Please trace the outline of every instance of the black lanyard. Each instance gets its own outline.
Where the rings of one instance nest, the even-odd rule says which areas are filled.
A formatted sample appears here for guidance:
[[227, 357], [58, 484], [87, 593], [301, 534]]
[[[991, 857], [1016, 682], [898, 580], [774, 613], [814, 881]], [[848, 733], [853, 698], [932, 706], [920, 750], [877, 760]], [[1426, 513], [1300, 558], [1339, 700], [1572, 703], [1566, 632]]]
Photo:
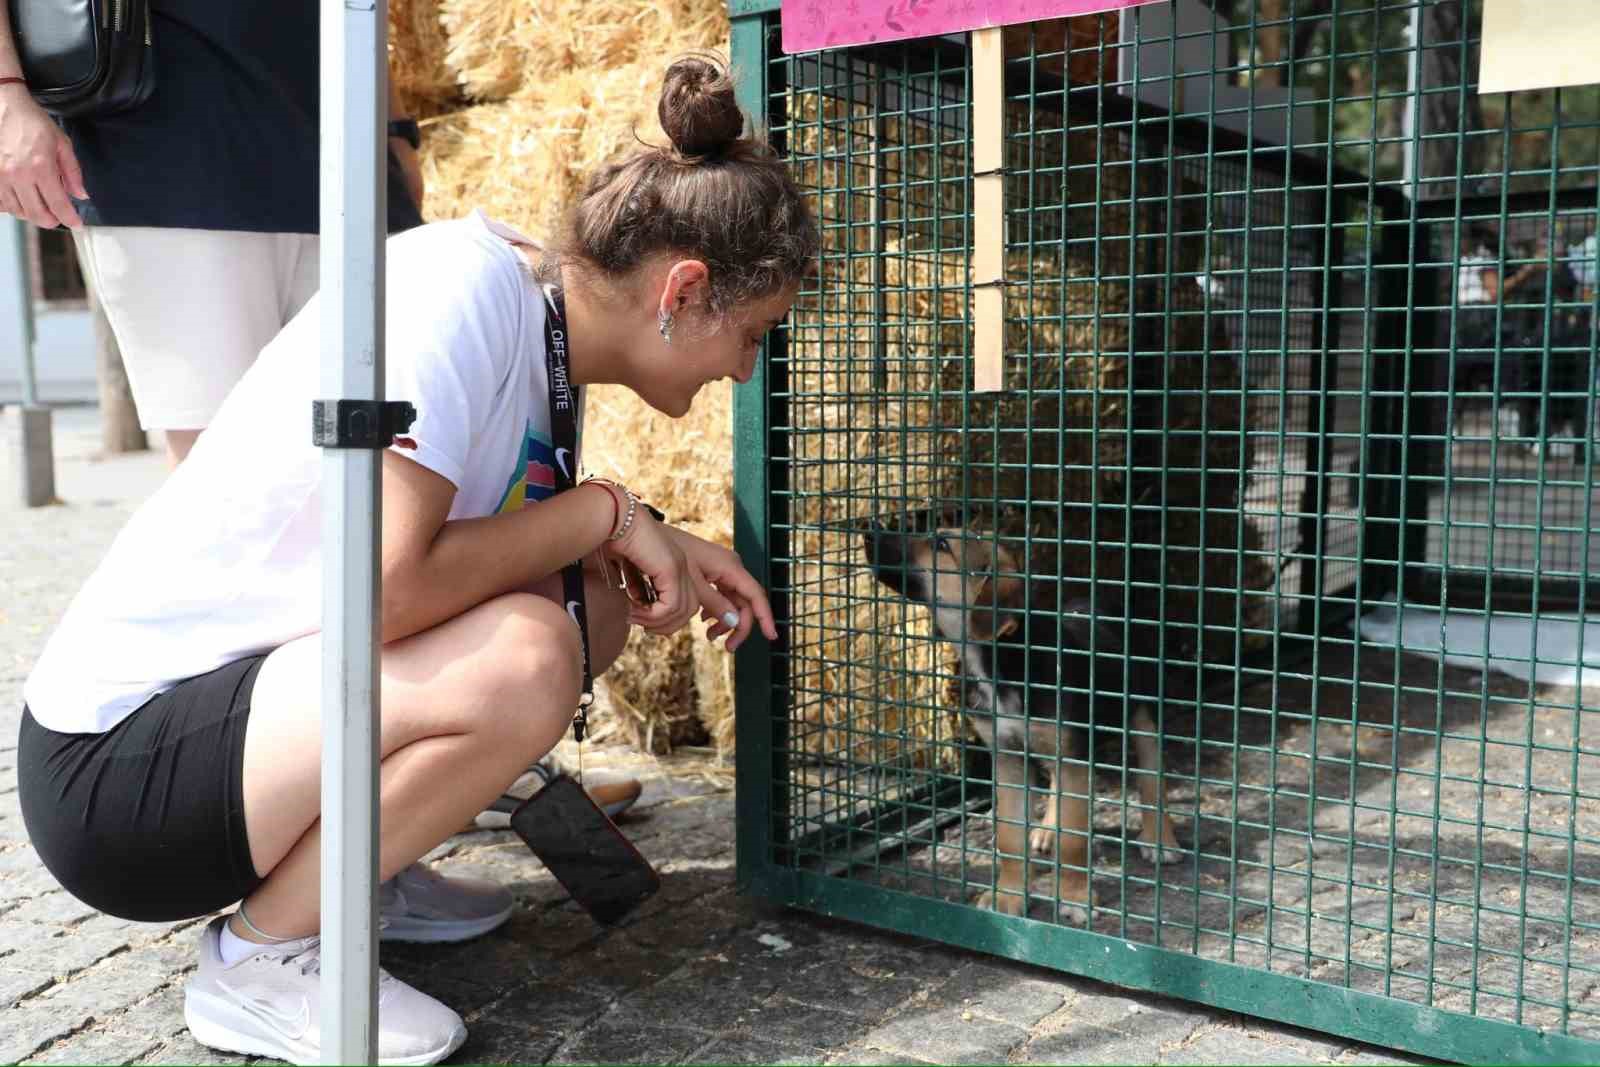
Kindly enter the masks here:
[[[564, 312], [564, 299], [559, 287], [547, 284], [543, 289], [546, 299], [545, 333], [551, 431], [555, 452], [557, 493], [566, 491], [576, 486], [575, 455], [577, 444], [576, 409], [582, 395], [569, 381], [568, 337]], [[583, 657], [583, 685], [573, 726], [575, 740], [582, 743], [586, 727], [587, 709], [594, 699], [583, 566], [581, 557], [561, 569], [566, 609], [580, 629]]]

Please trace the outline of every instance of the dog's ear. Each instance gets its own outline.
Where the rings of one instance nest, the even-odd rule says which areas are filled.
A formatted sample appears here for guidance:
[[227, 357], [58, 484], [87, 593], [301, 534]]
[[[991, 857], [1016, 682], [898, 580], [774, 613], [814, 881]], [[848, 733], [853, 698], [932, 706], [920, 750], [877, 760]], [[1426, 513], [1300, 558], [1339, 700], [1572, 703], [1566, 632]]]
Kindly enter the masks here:
[[1022, 627], [1019, 610], [1023, 607], [1021, 593], [1024, 584], [1016, 578], [998, 578], [990, 575], [984, 577], [974, 597], [969, 617], [969, 634], [976, 640], [985, 641], [1006, 638], [1016, 633]]

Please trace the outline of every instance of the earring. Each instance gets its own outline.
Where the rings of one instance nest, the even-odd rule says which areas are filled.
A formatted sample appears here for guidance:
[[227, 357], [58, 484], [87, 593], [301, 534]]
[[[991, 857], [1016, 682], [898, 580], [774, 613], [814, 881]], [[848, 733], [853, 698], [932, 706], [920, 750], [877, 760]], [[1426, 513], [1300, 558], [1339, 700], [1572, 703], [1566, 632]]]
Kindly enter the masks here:
[[663, 310], [658, 310], [658, 328], [664, 342], [670, 345], [672, 340], [671, 335], [673, 324], [673, 318], [669, 311]]

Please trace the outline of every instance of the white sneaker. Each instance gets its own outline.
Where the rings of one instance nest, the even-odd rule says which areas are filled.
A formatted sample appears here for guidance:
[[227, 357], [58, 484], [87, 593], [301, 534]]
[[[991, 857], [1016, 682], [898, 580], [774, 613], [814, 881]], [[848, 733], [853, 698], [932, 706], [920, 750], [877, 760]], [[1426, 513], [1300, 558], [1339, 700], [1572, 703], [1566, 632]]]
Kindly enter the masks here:
[[380, 885], [378, 894], [381, 923], [379, 940], [409, 942], [451, 942], [467, 940], [488, 933], [508, 920], [516, 907], [513, 895], [497, 883], [480, 879], [444, 876], [423, 863], [415, 863]]
[[[219, 934], [228, 916], [220, 916], [207, 925], [200, 936], [199, 965], [185, 987], [185, 1020], [195, 1041], [219, 1050], [280, 1059], [295, 1064], [324, 1063], [320, 1050], [320, 944], [317, 936], [266, 946], [230, 967], [223, 964], [218, 948]], [[379, 970], [377, 1063], [403, 1065], [435, 1064], [459, 1048], [467, 1036], [462, 1018], [448, 1006]]]

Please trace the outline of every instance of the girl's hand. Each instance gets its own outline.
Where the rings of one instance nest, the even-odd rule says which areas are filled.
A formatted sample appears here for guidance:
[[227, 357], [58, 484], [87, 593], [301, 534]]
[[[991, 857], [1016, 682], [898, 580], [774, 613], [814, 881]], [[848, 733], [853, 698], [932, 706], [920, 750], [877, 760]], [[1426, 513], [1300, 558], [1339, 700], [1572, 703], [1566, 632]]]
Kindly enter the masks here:
[[675, 632], [687, 623], [701, 606], [691, 566], [672, 531], [655, 520], [643, 506], [637, 506], [632, 526], [621, 540], [602, 544], [602, 551], [613, 559], [627, 561], [652, 584], [657, 599], [651, 604], [634, 603], [629, 612], [629, 622], [653, 633], [664, 635]]
[[713, 640], [726, 634], [731, 634], [725, 646], [728, 652], [736, 650], [745, 640], [754, 626], [759, 622], [763, 634], [770, 640], [776, 640], [777, 633], [769, 601], [763, 589], [734, 552], [682, 530], [666, 527], [666, 533], [678, 543], [689, 564], [691, 579], [696, 584], [702, 619], [711, 623], [706, 636]]

